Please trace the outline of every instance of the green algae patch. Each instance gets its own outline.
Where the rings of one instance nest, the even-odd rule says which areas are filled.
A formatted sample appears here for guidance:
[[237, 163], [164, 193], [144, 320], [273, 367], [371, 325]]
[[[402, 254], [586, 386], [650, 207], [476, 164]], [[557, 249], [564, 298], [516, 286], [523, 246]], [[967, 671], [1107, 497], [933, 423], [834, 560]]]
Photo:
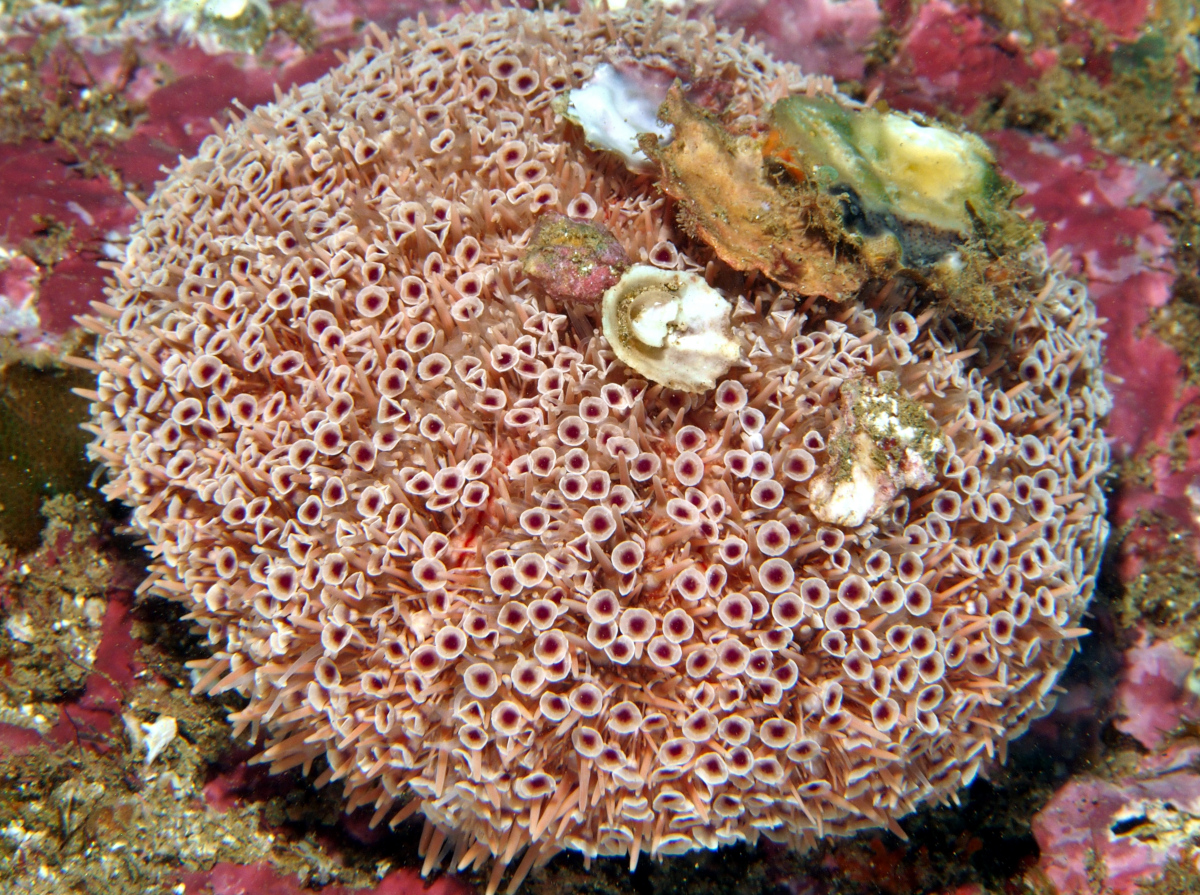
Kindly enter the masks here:
[[1194, 846], [1189, 856], [1170, 859], [1164, 866], [1162, 875], [1155, 879], [1138, 882], [1138, 895], [1192, 895], [1200, 890], [1200, 873], [1195, 864], [1195, 851]]
[[1155, 334], [1176, 352], [1185, 367], [1189, 384], [1200, 384], [1200, 205], [1187, 190], [1177, 190], [1173, 195], [1173, 205], [1170, 213], [1159, 216], [1170, 229], [1173, 266], [1177, 273], [1172, 283], [1170, 300], [1162, 307], [1150, 310], [1150, 324]]
[[[60, 747], [25, 736], [0, 752], [0, 891], [40, 895], [174, 891], [182, 874], [206, 874], [220, 861], [243, 866], [261, 862], [279, 876], [360, 891], [377, 883], [391, 865], [414, 865], [420, 827], [388, 840], [387, 849], [346, 841], [332, 857], [323, 838], [333, 835], [345, 803], [336, 784], [319, 791], [301, 784], [298, 772], [287, 782], [266, 790], [232, 774], [215, 788], [224, 802], [216, 811], [205, 796], [205, 786], [231, 769], [228, 713], [245, 705], [235, 692], [216, 700], [190, 693], [192, 679], [186, 663], [204, 652], [197, 638], [187, 634], [181, 606], [150, 595], [140, 595], [132, 611], [133, 651], [121, 653], [120, 662], [137, 662], [142, 668], [131, 683], [113, 676], [112, 653], [100, 649], [110, 600], [136, 582], [144, 557], [128, 553], [129, 544], [111, 538], [113, 523], [101, 501], [65, 496], [46, 501], [40, 550], [15, 557], [10, 550], [0, 570], [0, 722], [44, 734], [60, 722], [76, 736]], [[177, 734], [153, 763], [146, 762], [145, 726], [166, 717], [176, 721]], [[80, 715], [77, 701], [90, 678], [102, 680], [120, 696], [119, 706], [101, 696], [88, 704], [97, 714]]]
[[78, 427], [88, 419], [88, 402], [71, 392], [71, 388], [91, 388], [95, 379], [87, 372], [15, 361], [0, 368], [0, 537], [11, 549], [26, 550], [35, 547], [43, 524], [40, 508], [47, 497], [81, 490], [88, 485], [92, 467], [84, 455], [89, 436]]
[[982, 0], [983, 11], [998, 21], [998, 31], [1016, 34], [1026, 59], [1037, 54], [1056, 61], [1035, 80], [1022, 86], [1009, 85], [1002, 98], [978, 104], [968, 116], [969, 126], [978, 131], [1018, 128], [1040, 133], [1055, 141], [1068, 139], [1082, 129], [1095, 149], [1147, 163], [1173, 178], [1191, 179], [1200, 175], [1200, 95], [1195, 87], [1200, 70], [1200, 27], [1194, 4], [1185, 0], [1167, 0], [1151, 4], [1134, 40], [1114, 34], [1096, 20], [1078, 16], [1069, 6], [1042, 1], [1037, 16], [1028, 17], [1025, 5], [993, 0]]
[[0, 666], [7, 670], [0, 678], [0, 721], [46, 732], [58, 718], [58, 705], [82, 694], [89, 676], [94, 673], [114, 567], [101, 545], [102, 515], [95, 503], [66, 495], [47, 500], [40, 509], [45, 525], [41, 533], [41, 547], [37, 552], [16, 557], [8, 547], [0, 573]]
[[1195, 656], [1200, 649], [1200, 565], [1196, 558], [1196, 537], [1192, 533], [1179, 531], [1176, 523], [1168, 517], [1157, 513], [1143, 512], [1122, 528], [1114, 537], [1121, 545], [1122, 554], [1137, 561], [1138, 573], [1126, 584], [1114, 605], [1115, 613], [1122, 627], [1129, 630], [1144, 627], [1152, 638], [1171, 640], [1186, 652]]
[[143, 111], [142, 105], [126, 96], [126, 88], [135, 71], [135, 57], [129, 55], [104, 78], [90, 71], [86, 59], [74, 49], [65, 27], [45, 27], [28, 46], [15, 42], [0, 51], [0, 143], [15, 144], [28, 140], [51, 141], [70, 155], [84, 177], [102, 176], [118, 187], [121, 182], [107, 156], [107, 149], [128, 139]]

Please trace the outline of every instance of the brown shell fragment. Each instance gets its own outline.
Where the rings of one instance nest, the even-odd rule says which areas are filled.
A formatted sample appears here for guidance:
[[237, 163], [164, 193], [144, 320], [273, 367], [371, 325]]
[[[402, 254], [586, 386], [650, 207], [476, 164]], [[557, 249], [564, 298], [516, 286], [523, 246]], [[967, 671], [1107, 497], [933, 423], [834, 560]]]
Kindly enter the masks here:
[[674, 127], [674, 138], [663, 146], [653, 134], [641, 135], [641, 150], [661, 168], [660, 188], [679, 203], [678, 214], [682, 228], [707, 243], [723, 261], [740, 271], [759, 271], [783, 287], [811, 295], [817, 294], [841, 301], [853, 296], [866, 280], [861, 270], [838, 261], [836, 248], [827, 237], [830, 227], [816, 226], [818, 219], [834, 209], [825, 210], [816, 193], [804, 193], [796, 186], [778, 185], [768, 180], [760, 143], [750, 136], [733, 136], [699, 108], [686, 101], [678, 85], [673, 85], [659, 111], [660, 119]]

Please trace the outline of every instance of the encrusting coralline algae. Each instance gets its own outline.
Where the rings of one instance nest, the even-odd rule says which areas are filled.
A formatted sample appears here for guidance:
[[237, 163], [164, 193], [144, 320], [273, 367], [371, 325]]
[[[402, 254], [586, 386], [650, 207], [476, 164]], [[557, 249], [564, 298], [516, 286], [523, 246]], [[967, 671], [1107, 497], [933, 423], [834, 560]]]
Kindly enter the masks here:
[[[153, 556], [148, 588], [188, 604], [214, 655], [195, 664], [197, 691], [242, 693], [234, 730], [268, 737], [262, 757], [274, 771], [319, 765], [318, 785], [341, 780], [349, 809], [371, 803], [374, 823], [424, 813], [426, 867], [493, 864], [489, 892], [515, 862], [512, 885], [560, 850], [656, 857], [763, 837], [795, 845], [894, 822], [925, 799], [946, 799], [1004, 755], [1005, 743], [1050, 707], [1056, 678], [1074, 649], [1106, 532], [1099, 477], [1108, 464], [1099, 326], [1084, 289], [1049, 263], [1035, 240], [1006, 262], [1008, 299], [981, 319], [958, 313], [943, 281], [884, 246], [888, 234], [829, 230], [851, 202], [827, 163], [807, 183], [797, 148], [782, 167], [766, 162], [772, 104], [796, 93], [855, 110], [825, 79], [804, 76], [711, 24], [639, 11], [572, 15], [504, 10], [381, 36], [324, 78], [246, 114], [173, 171], [147, 203], [104, 306], [82, 323], [99, 334], [92, 451], [111, 471], [105, 494], [127, 502]], [[695, 307], [729, 307], [717, 328], [736, 349], [709, 382], [672, 390], [656, 367], [624, 362], [599, 294], [648, 269], [716, 296]], [[734, 170], [759, 153], [758, 189], [788, 221], [804, 200], [824, 217], [789, 236], [821, 250], [811, 270], [802, 252], [779, 268], [757, 244], [752, 265], [710, 245], [696, 220], [759, 227], [754, 207], [692, 195], [679, 171], [689, 148], [716, 153], [733, 147]], [[714, 146], [643, 138], [646, 165], [593, 149], [556, 100], [587, 83], [602, 64], [634, 83], [670, 84], [674, 120], [713, 137]], [[588, 281], [588, 258], [538, 237], [540, 268], [526, 257], [538, 223], [552, 213], [612, 235], [630, 261], [597, 236], [614, 268]], [[628, 313], [645, 352], [668, 345], [691, 305], [669, 299]], [[984, 221], [974, 234], [926, 240], [967, 259], [998, 243]], [[553, 289], [555, 258], [583, 267], [570, 288]]]

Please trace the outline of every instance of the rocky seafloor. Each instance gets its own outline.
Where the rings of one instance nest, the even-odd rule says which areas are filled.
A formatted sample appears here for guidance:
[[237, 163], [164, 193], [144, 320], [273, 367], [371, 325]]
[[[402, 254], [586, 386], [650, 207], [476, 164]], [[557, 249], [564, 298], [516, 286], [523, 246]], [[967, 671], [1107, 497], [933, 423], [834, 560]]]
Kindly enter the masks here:
[[[560, 857], [525, 881], [526, 892], [871, 893], [1183, 893], [1200, 891], [1200, 635], [1200, 26], [1186, 3], [1109, 0], [1022, 2], [721, 0], [709, 6], [722, 25], [759, 37], [775, 55], [830, 74], [850, 94], [968, 126], [984, 136], [1040, 221], [1049, 251], [1068, 253], [1105, 319], [1114, 409], [1107, 425], [1116, 461], [1108, 483], [1113, 534], [1086, 626], [1092, 631], [1062, 680], [1057, 708], [1011, 746], [1007, 764], [960, 794], [959, 804], [925, 807], [900, 821], [909, 841], [878, 830], [798, 855], [769, 845], [645, 862], [631, 876], [625, 862]], [[300, 776], [267, 777], [247, 744], [232, 744], [221, 701], [191, 696], [185, 662], [202, 654], [171, 603], [136, 595], [145, 565], [139, 547], [121, 532], [122, 510], [102, 503], [84, 455], [86, 403], [70, 393], [88, 379], [60, 362], [89, 348], [72, 319], [102, 297], [102, 261], [116, 254], [135, 213], [124, 194], [148, 195], [163, 166], [193, 152], [234, 99], [250, 107], [327, 70], [372, 21], [386, 30], [406, 14], [451, 15], [459, 5], [371, 0], [273, 3], [133, 0], [76, 4], [12, 0], [0, 15], [0, 536], [0, 892], [232, 893], [474, 891], [480, 881], [468, 875], [420, 880], [419, 821], [388, 830], [367, 830], [368, 808], [346, 817], [336, 785], [315, 791]]]

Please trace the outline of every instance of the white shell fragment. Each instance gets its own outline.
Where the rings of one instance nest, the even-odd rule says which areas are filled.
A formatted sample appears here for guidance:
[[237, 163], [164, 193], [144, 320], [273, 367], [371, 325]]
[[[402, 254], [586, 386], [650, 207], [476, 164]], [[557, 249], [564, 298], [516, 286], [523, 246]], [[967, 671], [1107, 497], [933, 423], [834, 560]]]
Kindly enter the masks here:
[[635, 265], [625, 273], [617, 284], [605, 292], [602, 301], [602, 325], [604, 335], [621, 361], [651, 381], [681, 391], [699, 393], [714, 389], [716, 382], [741, 356], [741, 347], [733, 332], [730, 321], [732, 305], [721, 293], [707, 284], [701, 276], [687, 272], [667, 271], [647, 265]]
[[657, 111], [666, 95], [649, 82], [641, 83], [624, 75], [609, 63], [597, 66], [591, 78], [580, 87], [569, 92], [563, 116], [580, 127], [589, 146], [618, 154], [630, 170], [646, 171], [653, 166], [639, 147], [637, 138], [639, 133], [654, 133], [663, 141], [669, 140], [673, 129], [658, 122]]
[[903, 393], [894, 383], [875, 383], [860, 381], [842, 385], [841, 415], [835, 423], [829, 462], [812, 483], [809, 499], [813, 516], [829, 524], [853, 528], [881, 515], [895, 496], [904, 489], [924, 489], [935, 483], [934, 457], [946, 448], [936, 423], [921, 405]]
[[146, 753], [145, 760], [145, 766], [151, 765], [173, 740], [178, 732], [176, 719], [171, 716], [161, 715], [152, 723], [142, 723], [141, 726], [144, 737], [143, 745]]
[[11, 615], [5, 622], [6, 629], [13, 640], [27, 644], [33, 644], [37, 638], [35, 629], [31, 621], [29, 613], [23, 611]]
[[856, 528], [885, 505], [881, 492], [886, 493], [886, 484], [880, 482], [880, 472], [873, 464], [869, 442], [859, 437], [855, 442], [848, 470], [842, 475], [823, 474], [814, 480], [810, 490], [810, 503], [814, 517], [825, 523], [851, 528]]

